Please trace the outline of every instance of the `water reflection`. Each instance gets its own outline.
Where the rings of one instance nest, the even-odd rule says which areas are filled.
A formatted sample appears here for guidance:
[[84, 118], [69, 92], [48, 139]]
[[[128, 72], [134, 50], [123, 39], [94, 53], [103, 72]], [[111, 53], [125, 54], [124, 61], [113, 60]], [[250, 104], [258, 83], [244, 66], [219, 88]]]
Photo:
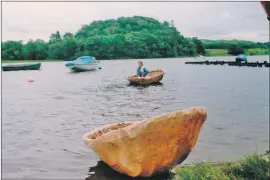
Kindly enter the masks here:
[[71, 70], [67, 72], [70, 74], [80, 74], [84, 73], [85, 74], [89, 73], [89, 74], [97, 71], [97, 69], [93, 69], [95, 70], [85, 71], [73, 71]]
[[156, 83], [152, 83], [147, 85], [142, 85], [131, 83], [128, 84], [128, 86], [135, 87], [143, 87], [156, 86], [163, 86], [163, 83], [159, 82], [154, 82]]
[[108, 165], [101, 161], [99, 161], [97, 165], [89, 168], [89, 176], [84, 180], [167, 180], [171, 179], [171, 173], [166, 172], [158, 175], [147, 178], [135, 178], [129, 177], [123, 174], [121, 174], [109, 167]]

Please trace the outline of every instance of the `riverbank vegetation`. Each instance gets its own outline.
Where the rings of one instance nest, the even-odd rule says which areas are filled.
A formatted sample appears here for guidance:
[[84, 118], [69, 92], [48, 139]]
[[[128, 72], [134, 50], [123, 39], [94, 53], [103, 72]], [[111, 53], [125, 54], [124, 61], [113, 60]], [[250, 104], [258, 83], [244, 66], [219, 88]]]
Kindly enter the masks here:
[[[247, 55], [254, 55], [269, 54], [269, 43], [258, 43], [247, 41], [241, 41], [235, 40], [229, 41], [221, 40], [217, 41], [209, 40], [201, 40], [195, 37], [189, 38], [182, 35], [174, 25], [173, 21], [167, 22], [168, 21], [161, 22], [153, 18], [138, 16], [132, 17], [121, 17], [117, 19], [113, 19], [102, 21], [94, 21], [88, 25], [84, 25], [74, 34], [69, 32], [64, 33], [57, 32], [52, 34], [48, 42], [40, 39], [34, 40], [30, 40], [25, 44], [21, 41], [11, 41], [1, 42], [2, 46], [2, 59], [9, 60], [44, 60], [48, 59], [63, 60], [71, 60], [81, 56], [89, 55], [101, 60], [106, 59], [129, 59], [160, 58], [181, 57], [201, 55], [212, 56], [234, 55], [242, 53], [247, 53]], [[253, 49], [251, 52], [249, 49]]]
[[174, 169], [175, 176], [171, 179], [176, 180], [216, 180], [220, 179], [225, 180], [266, 180], [270, 178], [269, 165], [270, 167], [269, 160], [269, 150], [267, 153], [262, 155], [254, 154], [250, 154], [239, 160], [231, 162], [214, 164], [205, 163], [201, 163], [189, 166], [179, 166]]
[[[270, 53], [270, 49], [268, 48], [252, 48], [250, 49], [245, 49], [242, 53], [249, 56], [256, 55], [269, 55]], [[206, 54], [204, 55], [209, 56], [231, 56], [231, 55], [227, 49], [207, 49], [205, 50]]]

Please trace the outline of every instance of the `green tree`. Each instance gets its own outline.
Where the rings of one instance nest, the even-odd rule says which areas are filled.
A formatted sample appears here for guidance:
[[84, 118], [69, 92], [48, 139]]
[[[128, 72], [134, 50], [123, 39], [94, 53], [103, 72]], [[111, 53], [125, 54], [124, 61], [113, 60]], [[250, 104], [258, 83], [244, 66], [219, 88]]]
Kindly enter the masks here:
[[1, 47], [1, 55], [2, 59], [7, 60], [22, 60], [23, 58], [23, 46], [22, 41], [9, 41], [5, 42], [2, 42], [1, 45], [2, 49]]
[[50, 38], [49, 43], [52, 44], [59, 42], [63, 41], [62, 40], [62, 38], [58, 30], [56, 33], [51, 34]]
[[228, 53], [232, 55], [236, 55], [243, 54], [244, 53], [244, 49], [242, 47], [235, 45], [231, 45], [228, 50]]
[[65, 33], [63, 36], [63, 40], [74, 39], [74, 35], [72, 33], [68, 32], [69, 33]]
[[48, 52], [49, 59], [65, 60], [64, 57], [64, 50], [63, 52], [64, 46], [63, 47], [64, 43], [62, 42], [56, 42], [56, 43], [49, 45], [49, 54]]
[[23, 49], [24, 51], [24, 59], [31, 60], [43, 60], [47, 58], [48, 56], [48, 44], [44, 41], [39, 39], [34, 41], [32, 40], [28, 41], [26, 45], [25, 44]]
[[196, 51], [198, 54], [205, 55], [205, 49], [203, 43], [197, 38], [195, 37], [192, 39], [195, 44], [196, 48]]
[[24, 45], [20, 42], [3, 42], [2, 56], [8, 59], [34, 59], [38, 60], [45, 59], [71, 60], [81, 56], [89, 55], [94, 56], [98, 59], [112, 59], [135, 58], [154, 58], [169, 57], [190, 56], [204, 53], [204, 45], [196, 38], [192, 40], [183, 36], [174, 25], [173, 21], [169, 22], [167, 21], [161, 22], [153, 18], [138, 16], [131, 17], [121, 17], [117, 19], [110, 19], [103, 21], [94, 21], [87, 25], [83, 25], [74, 35], [69, 32], [65, 33], [62, 37], [59, 31], [51, 34], [48, 43], [41, 40], [30, 40]]

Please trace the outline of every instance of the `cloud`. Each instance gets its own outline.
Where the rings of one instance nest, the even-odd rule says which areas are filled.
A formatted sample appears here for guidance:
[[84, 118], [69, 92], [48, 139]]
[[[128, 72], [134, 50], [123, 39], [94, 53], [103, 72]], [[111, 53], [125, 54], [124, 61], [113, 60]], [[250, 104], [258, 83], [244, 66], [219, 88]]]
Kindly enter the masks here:
[[26, 28], [19, 26], [11, 26], [13, 25], [9, 26], [8, 27], [6, 30], [13, 33], [23, 33], [28, 34], [29, 32]]
[[63, 34], [67, 32], [76, 33], [82, 25], [90, 23], [95, 20], [114, 19], [123, 16], [132, 16], [137, 15], [151, 17], [155, 18], [161, 21], [167, 21], [174, 20], [174, 24], [181, 33], [185, 36], [195, 36], [201, 38], [212, 38], [219, 39], [223, 38], [236, 39], [247, 38], [247, 40], [264, 41], [268, 41], [269, 37], [261, 35], [269, 30], [269, 25], [264, 12], [259, 2], [2, 2], [2, 24], [3, 40], [21, 40], [26, 41], [30, 39], [43, 39], [47, 41], [50, 35], [58, 30]]

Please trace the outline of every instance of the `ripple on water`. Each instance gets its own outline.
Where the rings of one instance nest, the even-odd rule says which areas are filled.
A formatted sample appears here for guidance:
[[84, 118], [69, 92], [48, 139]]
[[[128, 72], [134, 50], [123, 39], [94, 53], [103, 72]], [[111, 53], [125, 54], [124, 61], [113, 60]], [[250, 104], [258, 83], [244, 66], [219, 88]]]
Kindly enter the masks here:
[[[199, 66], [184, 65], [183, 61], [191, 59], [171, 59], [168, 64], [168, 60], [144, 60], [148, 67], [163, 68], [166, 73], [161, 83], [153, 86], [143, 87], [129, 85], [125, 77], [136, 70], [137, 61], [102, 61], [102, 70], [85, 73], [69, 73], [62, 63], [43, 63], [43, 69], [32, 75], [38, 82], [30, 85], [19, 77], [28, 77], [31, 71], [2, 73], [2, 87], [3, 91], [2, 108], [2, 168], [3, 178], [18, 179], [84, 179], [84, 178], [100, 180], [126, 180], [131, 178], [123, 177], [109, 168], [97, 162], [99, 157], [83, 143], [82, 136], [93, 129], [105, 124], [121, 121], [135, 121], [172, 111], [188, 108], [192, 106], [205, 106], [209, 116], [202, 129], [196, 146], [184, 163], [205, 160], [215, 161], [232, 159], [242, 157], [245, 153], [254, 151], [263, 152], [269, 147], [269, 70], [262, 68], [259, 72], [252, 68], [203, 68]], [[95, 167], [93, 171], [92, 175], [88, 175], [88, 167]], [[269, 57], [261, 57], [263, 61]], [[163, 176], [152, 178], [157, 179]]]
[[89, 168], [89, 176], [84, 179], [87, 180], [167, 180], [171, 179], [171, 174], [167, 173], [168, 172], [164, 173], [151, 177], [147, 178], [132, 178], [125, 175], [119, 173], [110, 168], [110, 167], [103, 162], [102, 161], [98, 161], [97, 165]]

